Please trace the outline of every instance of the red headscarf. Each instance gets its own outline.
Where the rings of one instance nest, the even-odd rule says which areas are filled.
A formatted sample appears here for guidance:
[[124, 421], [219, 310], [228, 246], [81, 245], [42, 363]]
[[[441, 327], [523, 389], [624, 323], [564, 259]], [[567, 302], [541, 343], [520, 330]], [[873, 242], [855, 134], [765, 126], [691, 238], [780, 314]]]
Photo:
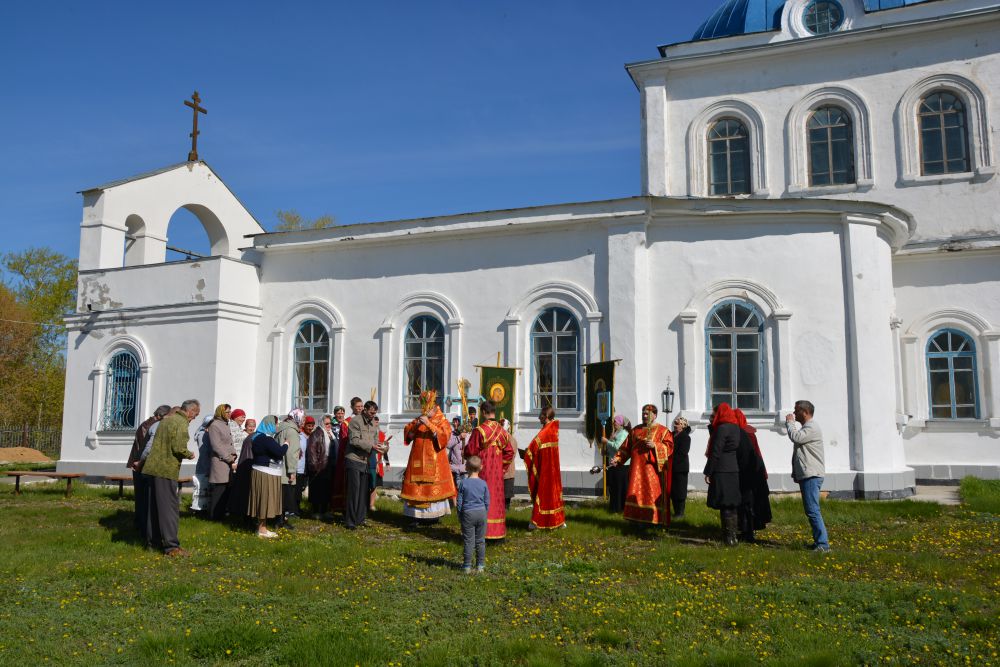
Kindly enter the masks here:
[[236, 419], [240, 417], [245, 417], [246, 415], [245, 411], [238, 408], [231, 411], [231, 419]]
[[[737, 411], [734, 411], [728, 403], [721, 403], [716, 406], [714, 417], [711, 424], [714, 431], [719, 425], [727, 423], [739, 426]], [[711, 436], [705, 454], [706, 458], [711, 456], [713, 444]]]
[[717, 428], [719, 425], [727, 423], [734, 424], [739, 426], [739, 420], [737, 414], [740, 411], [734, 411], [728, 403], [720, 403], [716, 408], [714, 417], [712, 423], [713, 428]]

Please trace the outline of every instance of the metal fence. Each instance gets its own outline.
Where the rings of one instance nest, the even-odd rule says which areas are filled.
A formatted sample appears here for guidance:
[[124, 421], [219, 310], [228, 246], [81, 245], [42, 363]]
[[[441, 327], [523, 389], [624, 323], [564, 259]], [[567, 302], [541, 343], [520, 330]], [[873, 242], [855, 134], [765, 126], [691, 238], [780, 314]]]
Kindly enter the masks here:
[[61, 434], [61, 429], [41, 428], [28, 425], [6, 424], [0, 423], [0, 448], [21, 447], [36, 449], [52, 459], [58, 459], [60, 454]]

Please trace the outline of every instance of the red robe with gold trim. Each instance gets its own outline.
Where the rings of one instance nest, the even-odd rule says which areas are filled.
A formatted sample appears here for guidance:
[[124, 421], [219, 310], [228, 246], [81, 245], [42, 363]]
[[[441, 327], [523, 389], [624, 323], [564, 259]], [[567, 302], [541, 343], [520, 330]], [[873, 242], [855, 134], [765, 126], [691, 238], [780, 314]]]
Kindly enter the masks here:
[[[670, 525], [670, 494], [673, 441], [669, 428], [655, 423], [651, 429], [651, 437], [647, 436], [647, 427], [638, 427], [634, 429], [615, 457], [615, 461], [622, 464], [631, 458], [630, 475], [624, 511], [624, 517], [629, 520], [666, 526]], [[648, 448], [644, 442], [648, 439], [653, 440], [653, 448]]]
[[451, 472], [447, 452], [447, 444], [451, 436], [451, 425], [440, 409], [436, 408], [434, 413], [428, 417], [432, 428], [423, 424], [417, 419], [410, 422], [404, 429], [404, 443], [412, 446], [403, 479], [400, 498], [408, 502], [410, 506], [417, 508], [426, 508], [432, 503], [454, 498], [457, 492]]
[[551, 529], [565, 525], [565, 516], [563, 500], [559, 454], [559, 421], [555, 420], [545, 425], [531, 442], [523, 457], [527, 471], [529, 492], [533, 503], [531, 522], [538, 528]]
[[465, 457], [478, 456], [482, 459], [482, 470], [479, 476], [486, 482], [490, 492], [490, 504], [487, 514], [487, 522], [486, 539], [503, 539], [506, 534], [506, 509], [504, 495], [504, 482], [503, 478], [505, 466], [513, 460], [515, 455], [509, 433], [496, 421], [491, 420], [482, 423], [472, 431], [464, 451]]

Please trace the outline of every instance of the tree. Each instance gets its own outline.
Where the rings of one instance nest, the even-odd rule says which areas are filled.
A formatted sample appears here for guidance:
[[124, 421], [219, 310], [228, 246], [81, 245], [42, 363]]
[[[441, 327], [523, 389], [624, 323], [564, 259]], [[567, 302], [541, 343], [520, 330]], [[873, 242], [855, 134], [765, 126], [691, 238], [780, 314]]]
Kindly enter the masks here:
[[331, 227], [336, 224], [336, 220], [334, 216], [328, 215], [321, 216], [311, 221], [307, 220], [295, 210], [277, 210], [276, 215], [278, 222], [275, 226], [273, 231], [293, 231], [313, 229], [321, 229]]
[[0, 283], [0, 395], [5, 396], [7, 415], [23, 415], [28, 406], [22, 388], [26, 377], [30, 372], [30, 361], [35, 350], [40, 328], [34, 324], [30, 324], [31, 316], [27, 309], [18, 304], [14, 293]]
[[16, 379], [12, 386], [3, 388], [5, 398], [20, 406], [17, 412], [9, 415], [40, 422], [43, 416], [57, 424], [61, 424], [65, 379], [65, 364], [66, 332], [62, 317], [75, 309], [77, 281], [77, 266], [75, 261], [48, 248], [30, 248], [21, 252], [3, 254], [2, 263], [8, 274], [3, 282], [3, 307], [17, 316], [3, 316], [3, 319], [32, 322], [10, 330], [16, 339], [17, 350], [26, 350], [22, 363], [7, 362], [6, 356], [0, 362], [15, 373]]

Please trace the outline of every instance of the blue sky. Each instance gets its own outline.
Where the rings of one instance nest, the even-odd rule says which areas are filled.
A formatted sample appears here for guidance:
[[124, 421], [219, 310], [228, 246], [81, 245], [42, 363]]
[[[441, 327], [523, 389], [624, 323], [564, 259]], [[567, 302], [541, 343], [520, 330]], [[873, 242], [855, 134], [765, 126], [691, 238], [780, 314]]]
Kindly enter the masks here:
[[[415, 2], [49, 2], [43, 1], [7, 3], [0, 12], [0, 81], [6, 94], [0, 109], [5, 159], [0, 162], [0, 218], [6, 251], [44, 244], [74, 257], [78, 256], [81, 189], [184, 160], [189, 149], [190, 113], [181, 103], [197, 88], [210, 114], [202, 119], [199, 152], [267, 228], [274, 224], [276, 209], [294, 209], [309, 217], [331, 214], [342, 224], [628, 196], [639, 194], [639, 96], [622, 65], [657, 57], [656, 45], [687, 40], [718, 3], [677, 1]], [[203, 232], [183, 210], [171, 220], [170, 244], [197, 250], [207, 246]]]

